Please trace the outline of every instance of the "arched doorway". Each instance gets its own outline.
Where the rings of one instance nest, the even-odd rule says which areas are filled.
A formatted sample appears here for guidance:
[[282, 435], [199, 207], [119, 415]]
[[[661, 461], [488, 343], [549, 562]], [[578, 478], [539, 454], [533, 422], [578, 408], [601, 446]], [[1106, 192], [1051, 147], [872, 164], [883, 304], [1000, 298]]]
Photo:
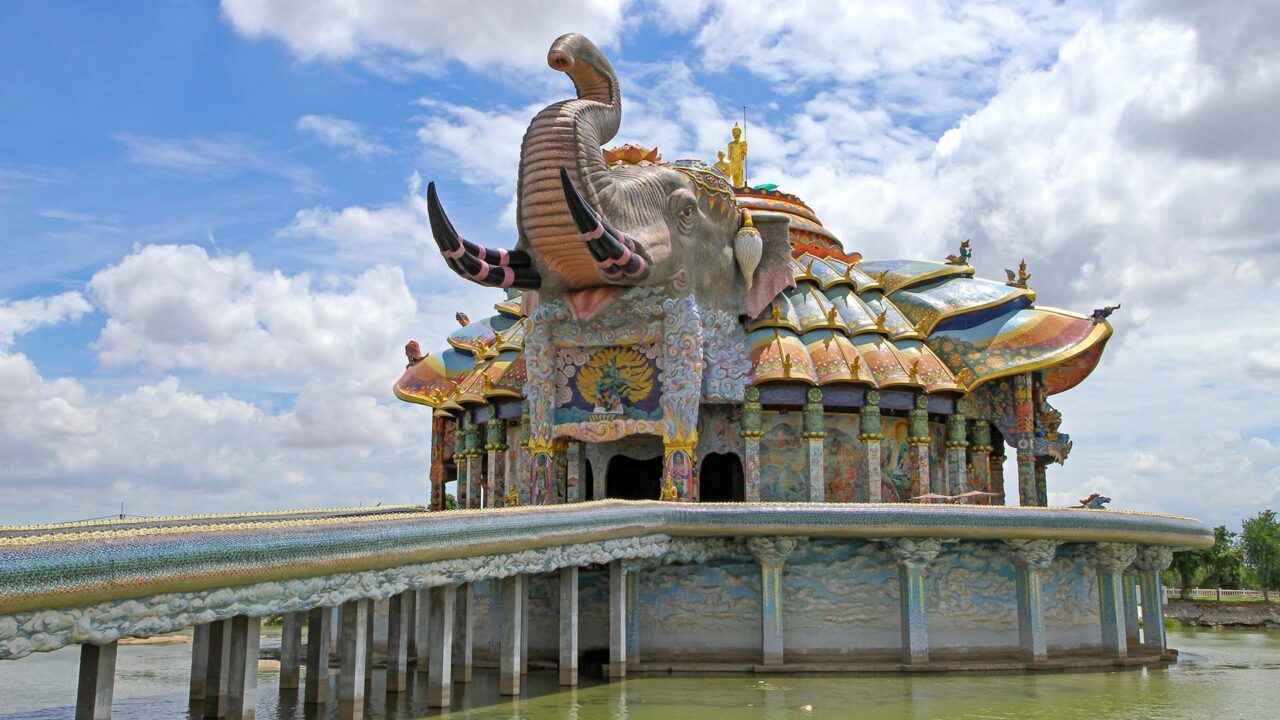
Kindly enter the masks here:
[[745, 499], [744, 476], [742, 464], [736, 453], [711, 453], [702, 458], [699, 479], [699, 502], [740, 502]]
[[639, 460], [616, 454], [608, 463], [606, 475], [606, 497], [624, 499], [659, 500], [661, 480], [663, 471], [663, 460], [661, 456], [646, 460]]

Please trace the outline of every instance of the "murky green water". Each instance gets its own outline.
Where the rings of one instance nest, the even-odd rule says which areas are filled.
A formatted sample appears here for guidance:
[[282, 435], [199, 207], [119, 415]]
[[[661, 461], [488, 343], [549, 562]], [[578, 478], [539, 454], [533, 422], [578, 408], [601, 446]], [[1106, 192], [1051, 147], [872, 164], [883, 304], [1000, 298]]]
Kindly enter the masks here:
[[[1182, 651], [1181, 662], [1167, 669], [1052, 674], [849, 677], [634, 678], [607, 684], [585, 678], [579, 690], [562, 690], [553, 671], [532, 671], [520, 700], [499, 698], [495, 672], [479, 669], [471, 686], [455, 685], [455, 706], [447, 711], [425, 710], [425, 687], [418, 685], [388, 701], [380, 672], [374, 678], [365, 717], [405, 719], [447, 715], [451, 718], [548, 720], [558, 718], [627, 720], [845, 718], [908, 719], [947, 718], [1084, 720], [1094, 718], [1187, 720], [1280, 718], [1280, 632], [1170, 631], [1170, 643]], [[118, 664], [115, 718], [149, 720], [187, 717], [186, 695], [189, 645], [143, 646], [121, 646]], [[78, 650], [69, 648], [13, 662], [0, 662], [0, 718], [72, 718]], [[304, 707], [293, 694], [280, 696], [274, 673], [262, 673], [258, 717], [271, 720], [306, 720], [336, 716]]]

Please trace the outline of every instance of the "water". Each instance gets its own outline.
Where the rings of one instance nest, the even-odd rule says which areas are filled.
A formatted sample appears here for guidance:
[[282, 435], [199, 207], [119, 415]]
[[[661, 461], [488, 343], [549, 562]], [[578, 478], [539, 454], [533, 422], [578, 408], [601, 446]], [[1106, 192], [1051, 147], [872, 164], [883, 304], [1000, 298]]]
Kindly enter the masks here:
[[[399, 720], [445, 715], [470, 720], [547, 720], [558, 718], [626, 720], [871, 718], [893, 720], [936, 718], [1092, 720], [1096, 718], [1181, 720], [1280, 717], [1280, 632], [1170, 630], [1169, 643], [1183, 652], [1179, 664], [1169, 668], [1045, 674], [913, 676], [734, 677], [700, 678], [637, 677], [611, 684], [585, 678], [580, 689], [561, 690], [554, 671], [530, 671], [523, 698], [512, 700], [498, 696], [496, 671], [477, 668], [472, 686], [455, 685], [455, 705], [448, 711], [426, 710], [425, 684], [417, 684], [388, 702], [381, 672], [375, 673], [365, 718]], [[121, 720], [152, 720], [188, 717], [186, 699], [190, 645], [121, 646], [117, 666], [115, 717]], [[13, 662], [0, 662], [0, 719], [72, 719], [79, 649], [67, 648]], [[316, 720], [337, 717], [332, 703], [326, 714], [304, 707], [294, 695], [280, 697], [274, 673], [261, 673], [258, 717], [267, 720]]]

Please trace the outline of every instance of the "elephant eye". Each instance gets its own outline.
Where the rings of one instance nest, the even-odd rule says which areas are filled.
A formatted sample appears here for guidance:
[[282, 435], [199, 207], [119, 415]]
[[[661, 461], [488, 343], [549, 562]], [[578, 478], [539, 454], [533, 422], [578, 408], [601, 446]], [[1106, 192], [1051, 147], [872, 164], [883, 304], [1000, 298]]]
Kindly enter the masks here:
[[686, 205], [681, 212], [682, 215], [687, 218], [692, 217], [695, 211], [694, 205]]

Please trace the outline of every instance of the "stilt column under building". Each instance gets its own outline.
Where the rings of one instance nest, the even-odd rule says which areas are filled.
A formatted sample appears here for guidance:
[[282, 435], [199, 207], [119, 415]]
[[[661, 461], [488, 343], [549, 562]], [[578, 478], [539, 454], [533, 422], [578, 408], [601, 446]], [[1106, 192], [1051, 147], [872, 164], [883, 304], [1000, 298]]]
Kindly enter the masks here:
[[329, 684], [329, 660], [334, 619], [334, 609], [330, 607], [317, 607], [308, 611], [307, 623], [306, 670], [304, 696], [304, 704], [323, 704], [327, 699]]
[[409, 651], [410, 628], [412, 617], [414, 591], [410, 590], [392, 596], [388, 603], [388, 623], [386, 661], [386, 690], [390, 693], [399, 693], [407, 690], [408, 678], [407, 666]]
[[111, 720], [115, 670], [118, 645], [115, 641], [101, 645], [86, 644], [81, 646], [75, 720]]
[[284, 613], [282, 618], [281, 635], [279, 689], [282, 691], [299, 689], [300, 681], [301, 651], [302, 643], [302, 629], [304, 622], [304, 614], [300, 612]]
[[455, 682], [466, 683], [472, 683], [474, 639], [474, 588], [472, 583], [465, 583], [457, 587], [456, 611], [457, 615], [457, 627], [456, 634], [458, 645], [454, 657], [454, 667], [453, 674]]
[[364, 693], [370, 641], [368, 630], [368, 618], [372, 610], [372, 602], [366, 598], [346, 602], [340, 607], [341, 627], [339, 643], [340, 663], [338, 697], [340, 708], [345, 712], [363, 708]]
[[227, 695], [230, 672], [231, 638], [232, 633], [231, 620], [214, 621], [209, 624], [209, 639], [203, 711], [203, 718], [222, 718], [227, 716]]
[[1120, 543], [1100, 543], [1093, 547], [1093, 559], [1097, 574], [1099, 598], [1101, 642], [1105, 653], [1122, 659], [1127, 656], [1127, 643], [1122, 582], [1123, 573], [1133, 562], [1136, 556], [1136, 546]]
[[900, 620], [902, 644], [902, 662], [906, 665], [923, 665], [929, 662], [929, 648], [927, 606], [925, 595], [925, 574], [929, 565], [941, 551], [941, 542], [936, 539], [904, 538], [886, 542], [888, 547], [898, 564], [900, 589]]
[[625, 572], [620, 559], [609, 563], [609, 659], [607, 677], [611, 679], [626, 677], [626, 594]]
[[782, 665], [784, 661], [784, 642], [783, 569], [786, 560], [798, 547], [798, 539], [791, 537], [753, 537], [748, 539], [748, 548], [760, 564], [761, 574], [762, 661], [763, 665]]
[[209, 624], [202, 624], [193, 627], [193, 636], [191, 660], [191, 670], [189, 690], [189, 705], [202, 707], [205, 696], [205, 687], [207, 679], [207, 667], [209, 651]]
[[521, 679], [520, 656], [522, 641], [522, 620], [523, 606], [526, 600], [525, 575], [519, 574], [501, 579], [501, 616], [499, 621], [501, 636], [500, 661], [500, 694], [509, 696], [519, 695], [521, 690]]
[[1048, 659], [1042, 590], [1043, 573], [1051, 566], [1059, 543], [1053, 540], [1005, 540], [1005, 548], [1014, 562], [1020, 650], [1021, 658], [1027, 662], [1038, 663]]
[[576, 565], [560, 569], [559, 576], [559, 684], [567, 686], [576, 686], [578, 682], [579, 602], [579, 569]]
[[1132, 567], [1122, 573], [1121, 578], [1124, 608], [1126, 648], [1136, 649], [1141, 643], [1141, 619], [1137, 585], [1137, 573]]
[[452, 698], [452, 666], [453, 632], [455, 620], [455, 605], [457, 594], [457, 586], [447, 585], [430, 588], [428, 605], [429, 621], [428, 639], [429, 644], [428, 706], [437, 708], [450, 706]]
[[1170, 566], [1172, 559], [1172, 549], [1164, 546], [1138, 546], [1134, 564], [1141, 596], [1143, 621], [1142, 629], [1144, 646], [1147, 650], [1163, 653], [1166, 649], [1166, 639], [1164, 625], [1162, 573]]
[[234, 720], [254, 720], [256, 715], [258, 662], [260, 643], [260, 618], [241, 615], [232, 619], [228, 682], [227, 706], [228, 717]]

